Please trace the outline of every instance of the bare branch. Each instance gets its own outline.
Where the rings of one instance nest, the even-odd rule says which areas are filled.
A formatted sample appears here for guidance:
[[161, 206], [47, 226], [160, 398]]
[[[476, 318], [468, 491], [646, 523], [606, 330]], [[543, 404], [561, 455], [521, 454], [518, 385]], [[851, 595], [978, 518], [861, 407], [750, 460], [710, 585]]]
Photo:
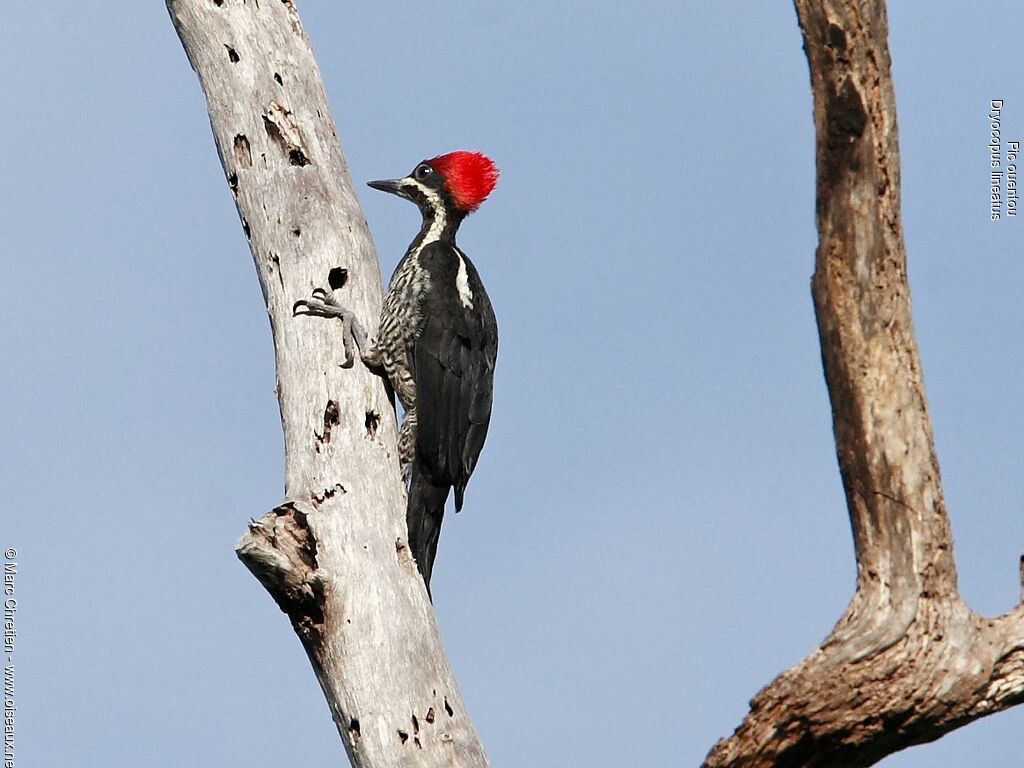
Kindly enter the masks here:
[[974, 615], [959, 597], [949, 523], [944, 503], [912, 321], [901, 224], [898, 140], [884, 0], [795, 0], [811, 74], [817, 139], [817, 218], [819, 241], [812, 289], [833, 416], [837, 452], [854, 537], [858, 569], [857, 592], [829, 637], [803, 662], [779, 676], [753, 699], [749, 715], [730, 738], [718, 742], [704, 766], [866, 766], [906, 746], [932, 740], [978, 717], [1018, 703], [1024, 698], [1023, 610], [993, 621]]
[[370, 324], [375, 323], [381, 302], [381, 280], [376, 256], [344, 162], [311, 48], [292, 0], [165, 0], [176, 28], [206, 95], [215, 142], [252, 251], [273, 332], [285, 450], [285, 501], [250, 527], [238, 546], [238, 553], [292, 621], [318, 677], [354, 766], [489, 766], [470, 721], [447, 660], [427, 596], [405, 543], [405, 492], [399, 476], [393, 404], [381, 381], [359, 363], [347, 369], [340, 325], [292, 316], [292, 305], [318, 287], [335, 286], [329, 275], [345, 275], [345, 303]]

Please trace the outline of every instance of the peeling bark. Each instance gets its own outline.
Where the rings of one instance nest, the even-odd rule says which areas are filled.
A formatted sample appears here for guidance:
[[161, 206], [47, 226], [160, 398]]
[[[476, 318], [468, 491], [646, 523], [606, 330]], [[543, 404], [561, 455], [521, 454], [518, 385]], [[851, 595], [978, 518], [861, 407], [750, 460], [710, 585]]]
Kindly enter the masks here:
[[704, 767], [867, 766], [906, 746], [934, 740], [965, 723], [1024, 701], [1024, 606], [993, 620], [973, 614], [959, 595], [949, 522], [944, 503], [911, 314], [900, 214], [898, 139], [884, 0], [795, 0], [811, 74], [817, 139], [817, 221], [819, 240], [812, 286], [826, 379], [832, 406], [837, 454], [853, 531], [857, 563], [857, 592], [830, 635], [804, 661], [777, 677], [752, 700], [750, 713], [731, 737], [721, 740], [706, 757]]
[[293, 3], [252, 0], [166, 0], [170, 16], [205, 93], [215, 142], [253, 256], [273, 332], [280, 407], [285, 440], [285, 498], [272, 511], [252, 523], [238, 545], [237, 553], [290, 619], [312, 663], [353, 766], [488, 766], [448, 663], [427, 595], [405, 543], [405, 493], [398, 468], [396, 420], [391, 398], [382, 381], [360, 364], [345, 370], [340, 324], [291, 316], [294, 301], [308, 297], [314, 287], [332, 287], [369, 325], [380, 314], [381, 278], [375, 252], [343, 158], [315, 59]]

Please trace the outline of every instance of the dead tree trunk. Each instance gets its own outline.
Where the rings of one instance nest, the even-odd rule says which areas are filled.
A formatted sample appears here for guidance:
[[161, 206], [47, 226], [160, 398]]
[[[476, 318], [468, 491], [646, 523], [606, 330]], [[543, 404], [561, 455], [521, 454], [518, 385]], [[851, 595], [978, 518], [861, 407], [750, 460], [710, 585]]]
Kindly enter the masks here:
[[249, 242], [268, 309], [276, 355], [279, 400], [285, 439], [285, 497], [277, 507], [252, 523], [238, 545], [238, 555], [289, 616], [321, 684], [352, 764], [357, 767], [408, 766], [456, 766], [471, 768], [490, 765], [466, 712], [446, 656], [426, 592], [406, 546], [405, 493], [399, 474], [394, 410], [381, 380], [359, 363], [346, 370], [339, 324], [292, 317], [293, 302], [309, 296], [313, 287], [341, 286], [343, 301], [372, 326], [380, 312], [381, 279], [376, 255], [344, 161], [311, 47], [291, 0], [165, 0], [175, 26], [206, 96], [214, 139]]
[[833, 410], [835, 441], [854, 537], [858, 568], [857, 593], [831, 633], [804, 661], [777, 677], [752, 700], [750, 713], [732, 736], [713, 747], [704, 767], [867, 766], [904, 747], [936, 739], [957, 726], [1024, 701], [1024, 605], [995, 620], [973, 614], [958, 593], [953, 550], [912, 324], [900, 214], [900, 180], [895, 100], [891, 77], [884, 0], [795, 0], [811, 74], [817, 139], [817, 224], [820, 237], [812, 285], [826, 377]]

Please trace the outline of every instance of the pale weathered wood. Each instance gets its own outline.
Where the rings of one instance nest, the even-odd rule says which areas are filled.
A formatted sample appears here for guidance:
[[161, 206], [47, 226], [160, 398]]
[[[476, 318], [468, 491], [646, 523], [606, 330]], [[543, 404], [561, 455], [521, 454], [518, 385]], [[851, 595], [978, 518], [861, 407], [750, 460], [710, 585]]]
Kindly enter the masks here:
[[206, 95], [214, 139], [249, 242], [268, 309], [276, 354], [278, 390], [286, 448], [284, 501], [250, 526], [237, 552], [292, 620], [324, 691], [350, 759], [355, 766], [489, 766], [470, 721], [447, 660], [426, 592], [405, 545], [405, 495], [397, 464], [395, 414], [382, 382], [359, 363], [345, 370], [340, 323], [291, 315], [293, 303], [328, 283], [330, 270], [346, 270], [347, 280], [338, 297], [370, 326], [375, 325], [381, 299], [381, 276], [372, 243], [343, 158], [316, 63], [293, 2], [285, 0], [165, 0], [174, 24]]
[[779, 676], [753, 699], [749, 715], [732, 736], [717, 743], [705, 761], [706, 768], [789, 766], [867, 766], [906, 746], [931, 740], [974, 719], [1024, 701], [1024, 606], [999, 619], [986, 619], [971, 612], [958, 594], [953, 551], [912, 323], [900, 215], [900, 182], [895, 100], [890, 71], [884, 0], [795, 0], [811, 72], [817, 137], [817, 223], [820, 237], [812, 286], [827, 382], [832, 405], [837, 452], [854, 536], [858, 570], [856, 595], [827, 639], [801, 663]]

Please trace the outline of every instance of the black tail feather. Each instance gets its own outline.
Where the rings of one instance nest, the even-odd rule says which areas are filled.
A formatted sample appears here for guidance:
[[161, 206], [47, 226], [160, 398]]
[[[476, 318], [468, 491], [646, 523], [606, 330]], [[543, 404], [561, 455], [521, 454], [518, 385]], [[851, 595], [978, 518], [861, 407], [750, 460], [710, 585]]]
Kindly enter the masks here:
[[411, 469], [411, 480], [408, 498], [407, 521], [409, 548], [415, 559], [429, 595], [430, 591], [430, 580], [443, 518], [445, 506], [451, 487], [435, 485], [417, 461], [414, 460]]

